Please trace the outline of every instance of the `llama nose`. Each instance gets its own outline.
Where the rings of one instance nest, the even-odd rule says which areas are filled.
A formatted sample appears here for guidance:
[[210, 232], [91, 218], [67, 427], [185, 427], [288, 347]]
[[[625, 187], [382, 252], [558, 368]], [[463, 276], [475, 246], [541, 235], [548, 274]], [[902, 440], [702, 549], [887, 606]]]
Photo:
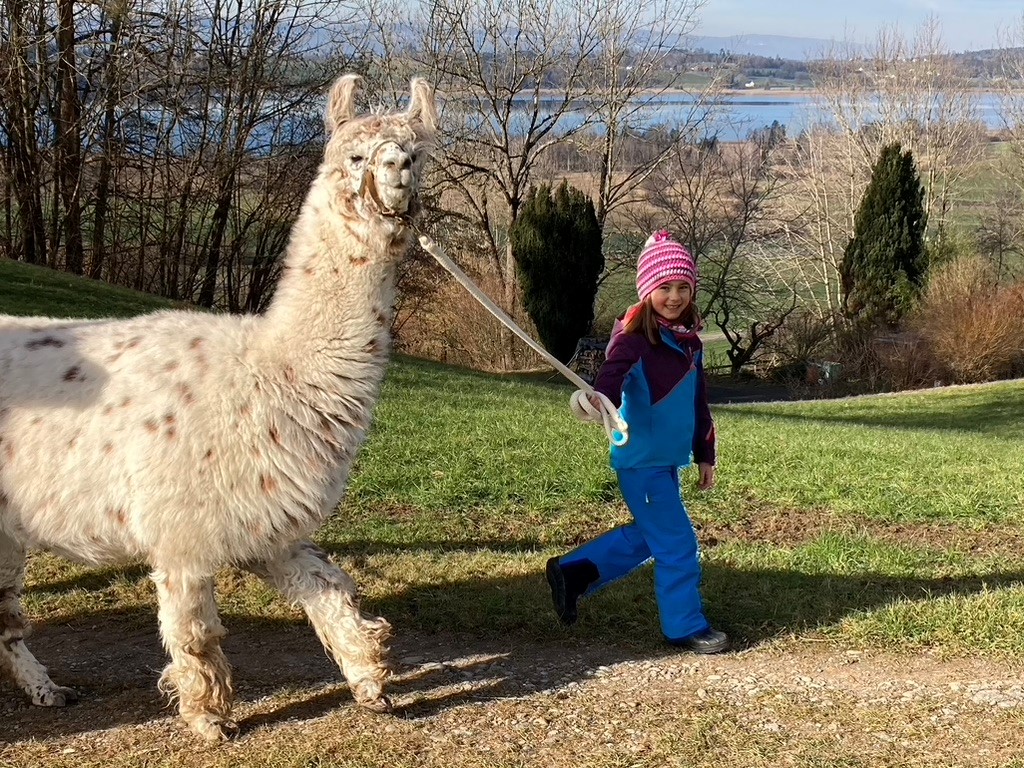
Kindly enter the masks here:
[[385, 150], [382, 157], [382, 167], [386, 181], [391, 185], [397, 187], [406, 187], [410, 185], [412, 180], [412, 157], [395, 144]]

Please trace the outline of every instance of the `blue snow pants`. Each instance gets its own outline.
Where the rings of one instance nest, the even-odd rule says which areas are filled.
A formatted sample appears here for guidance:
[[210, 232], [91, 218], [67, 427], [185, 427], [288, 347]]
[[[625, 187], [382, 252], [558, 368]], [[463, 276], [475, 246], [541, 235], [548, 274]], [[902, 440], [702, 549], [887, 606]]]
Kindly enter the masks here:
[[701, 576], [696, 535], [680, 496], [678, 472], [674, 467], [618, 469], [618, 479], [624, 499], [634, 519], [633, 523], [612, 530], [560, 557], [558, 562], [566, 564], [585, 559], [596, 565], [600, 577], [587, 590], [587, 595], [626, 575], [653, 557], [655, 592], [663, 634], [670, 640], [678, 640], [707, 629], [709, 625], [703, 613], [699, 589]]

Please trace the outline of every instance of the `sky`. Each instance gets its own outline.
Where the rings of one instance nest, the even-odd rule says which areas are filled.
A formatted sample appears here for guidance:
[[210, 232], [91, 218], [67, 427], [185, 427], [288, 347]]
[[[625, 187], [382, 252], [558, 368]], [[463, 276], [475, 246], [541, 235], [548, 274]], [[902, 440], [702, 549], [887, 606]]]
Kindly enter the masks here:
[[879, 28], [895, 25], [908, 37], [931, 14], [940, 20], [945, 44], [953, 51], [998, 47], [999, 31], [1015, 23], [1019, 28], [1024, 10], [1024, 2], [1018, 0], [708, 0], [701, 13], [701, 22], [693, 34], [700, 36], [725, 36], [763, 34], [870, 42]]

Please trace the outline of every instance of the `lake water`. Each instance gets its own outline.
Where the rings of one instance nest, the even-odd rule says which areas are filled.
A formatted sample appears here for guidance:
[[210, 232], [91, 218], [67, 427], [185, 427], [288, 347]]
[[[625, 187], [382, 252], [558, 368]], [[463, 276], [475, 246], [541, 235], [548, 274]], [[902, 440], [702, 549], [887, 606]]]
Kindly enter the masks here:
[[[769, 126], [776, 121], [786, 127], [787, 135], [795, 136], [803, 129], [822, 119], [812, 98], [808, 93], [775, 91], [771, 95], [754, 93], [731, 93], [721, 99], [715, 111], [713, 122], [708, 125], [708, 135], [716, 133], [724, 140], [744, 139], [750, 131]], [[635, 116], [634, 125], [646, 127], [661, 125], [673, 126], [685, 124], [692, 116], [698, 100], [685, 94], [662, 96], [641, 108]], [[977, 117], [990, 131], [1004, 127], [999, 112], [999, 101], [997, 95], [987, 93], [978, 95]], [[578, 126], [583, 119], [582, 109], [563, 116], [559, 123], [563, 130]]]

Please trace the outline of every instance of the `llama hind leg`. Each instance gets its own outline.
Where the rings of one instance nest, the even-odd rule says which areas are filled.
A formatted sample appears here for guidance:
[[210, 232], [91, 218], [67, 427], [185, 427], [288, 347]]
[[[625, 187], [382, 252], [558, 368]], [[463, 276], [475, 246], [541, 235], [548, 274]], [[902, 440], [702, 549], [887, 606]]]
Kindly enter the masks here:
[[388, 673], [385, 642], [390, 635], [390, 625], [382, 618], [365, 619], [359, 611], [356, 584], [347, 573], [332, 562], [324, 551], [309, 542], [299, 542], [276, 558], [251, 568], [256, 573], [281, 592], [290, 602], [302, 606], [322, 643], [339, 665], [358, 704], [376, 712], [391, 712], [391, 702], [382, 692]]
[[25, 644], [24, 639], [30, 629], [23, 616], [20, 598], [23, 589], [25, 558], [24, 549], [8, 536], [0, 532], [0, 662], [10, 670], [17, 684], [28, 694], [33, 704], [40, 706], [62, 706], [77, 701], [77, 695], [72, 689], [58, 686], [49, 678], [46, 668], [34, 657]]
[[172, 571], [156, 570], [152, 575], [158, 593], [160, 630], [164, 646], [172, 659], [160, 677], [160, 689], [178, 702], [180, 715], [193, 731], [211, 741], [223, 741], [231, 738], [238, 732], [237, 724], [230, 719], [233, 696], [230, 668], [219, 643], [227, 633], [218, 616], [212, 577], [195, 577]]

